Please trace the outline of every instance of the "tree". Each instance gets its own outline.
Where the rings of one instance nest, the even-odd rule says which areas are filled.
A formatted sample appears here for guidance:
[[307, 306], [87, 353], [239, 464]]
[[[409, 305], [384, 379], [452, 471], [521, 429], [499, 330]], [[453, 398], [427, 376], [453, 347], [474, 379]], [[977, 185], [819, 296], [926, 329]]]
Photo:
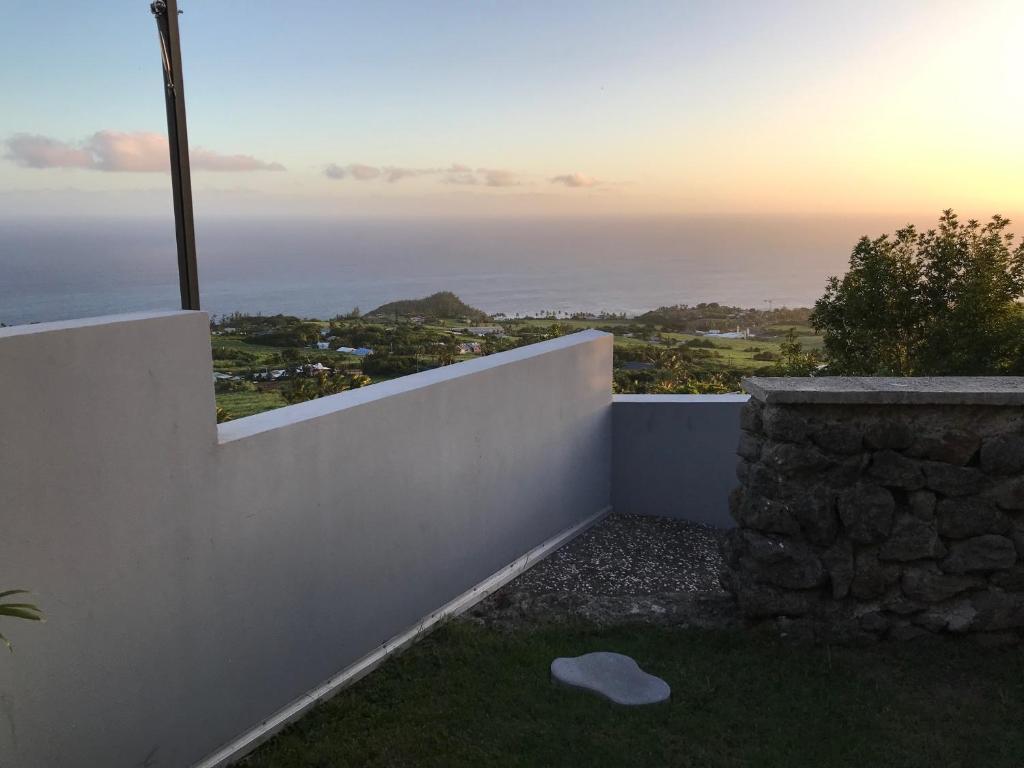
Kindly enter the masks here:
[[[27, 594], [27, 590], [19, 589], [0, 591], [0, 617], [7, 617], [33, 621], [42, 621], [42, 614], [39, 608], [32, 603], [12, 602], [6, 599], [16, 595]], [[0, 634], [0, 641], [13, 653], [13, 646], [6, 637]]]
[[[820, 366], [820, 361], [817, 354], [813, 351], [805, 352], [802, 343], [798, 340], [794, 328], [789, 328], [785, 339], [780, 345], [779, 358], [771, 368], [771, 374], [775, 376], [808, 376], [814, 374]], [[757, 355], [753, 355], [756, 360]]]
[[885, 235], [873, 240], [863, 236], [854, 248], [848, 272], [841, 280], [836, 277], [829, 278], [824, 296], [816, 302], [811, 318], [812, 325], [824, 334], [824, 345], [831, 372], [864, 375], [911, 375], [910, 355], [921, 334], [922, 320], [918, 296], [919, 268], [913, 256], [916, 234], [912, 226], [897, 231], [894, 238]]
[[454, 339], [450, 338], [444, 338], [439, 341], [435, 342], [437, 353], [437, 357], [439, 366], [444, 366], [449, 365], [455, 362], [458, 352], [458, 344]]
[[829, 278], [824, 296], [816, 302], [810, 321], [822, 334], [830, 373], [857, 375], [974, 375], [1007, 373], [1020, 371], [1024, 314], [1020, 301], [1024, 291], [1024, 242], [1014, 247], [1014, 235], [1004, 232], [1010, 221], [997, 215], [984, 225], [972, 220], [963, 225], [949, 209], [940, 218], [938, 229], [919, 234], [912, 225], [875, 239], [862, 238], [854, 248], [846, 276]]
[[920, 237], [919, 246], [922, 256], [922, 279], [921, 296], [927, 325], [917, 357], [920, 373], [959, 375], [999, 374], [1020, 371], [1024, 317], [1020, 300], [1024, 292], [1024, 241], [1013, 248], [1014, 235], [1005, 232], [1011, 221], [996, 215], [984, 226], [973, 220], [962, 226], [951, 211], [945, 211], [937, 231], [931, 231]]
[[339, 374], [331, 375], [323, 370], [312, 376], [293, 378], [288, 386], [283, 387], [279, 390], [282, 397], [288, 404], [295, 404], [336, 394], [352, 389], [364, 387], [372, 383], [371, 378], [361, 373], [356, 373], [346, 376]]

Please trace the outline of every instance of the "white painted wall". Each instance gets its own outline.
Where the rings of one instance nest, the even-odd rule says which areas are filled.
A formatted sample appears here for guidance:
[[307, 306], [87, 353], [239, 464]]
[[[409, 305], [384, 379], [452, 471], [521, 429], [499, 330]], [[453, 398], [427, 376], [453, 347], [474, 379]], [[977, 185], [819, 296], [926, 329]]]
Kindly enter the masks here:
[[727, 528], [734, 525], [728, 510], [728, 494], [737, 484], [735, 469], [737, 463], [736, 450], [740, 435], [740, 410], [749, 398], [744, 394], [731, 395], [616, 395], [613, 404], [613, 504], [616, 512], [665, 516]]
[[5, 768], [187, 766], [209, 754], [535, 546], [610, 505], [612, 337], [590, 331], [217, 426], [215, 425], [207, 319], [201, 312], [125, 316], [0, 329], [0, 588], [30, 587], [48, 617], [44, 626], [5, 622], [1, 630], [16, 643], [16, 655], [0, 659], [0, 767]]

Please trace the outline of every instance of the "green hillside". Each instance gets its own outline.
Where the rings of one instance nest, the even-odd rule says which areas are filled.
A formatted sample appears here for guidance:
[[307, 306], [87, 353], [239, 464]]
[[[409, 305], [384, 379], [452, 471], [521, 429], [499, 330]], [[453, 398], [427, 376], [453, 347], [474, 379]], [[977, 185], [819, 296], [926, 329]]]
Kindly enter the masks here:
[[466, 304], [456, 295], [449, 291], [443, 291], [421, 299], [404, 300], [387, 303], [364, 315], [369, 318], [373, 317], [392, 318], [396, 316], [403, 317], [421, 316], [431, 318], [443, 318], [466, 319], [474, 321], [485, 321], [489, 319], [488, 315], [482, 311]]

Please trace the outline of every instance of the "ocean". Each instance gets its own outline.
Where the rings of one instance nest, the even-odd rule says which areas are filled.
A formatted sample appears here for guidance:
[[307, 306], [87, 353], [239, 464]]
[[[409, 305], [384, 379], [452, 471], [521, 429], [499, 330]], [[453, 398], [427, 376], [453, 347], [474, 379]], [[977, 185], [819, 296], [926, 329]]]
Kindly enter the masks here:
[[[406, 219], [402, 220], [300, 219], [219, 219], [196, 222], [201, 302], [204, 309], [217, 315], [236, 311], [327, 318], [359, 307], [364, 312], [389, 301], [451, 290], [468, 303], [491, 313], [532, 314], [551, 311], [620, 312], [634, 314], [665, 305], [714, 301], [747, 307], [809, 306], [821, 295], [828, 275], [842, 273], [858, 236], [889, 231], [904, 221], [775, 217], [646, 218], [642, 219]], [[179, 307], [173, 227], [170, 219], [68, 219], [0, 220], [0, 321], [8, 325]]]

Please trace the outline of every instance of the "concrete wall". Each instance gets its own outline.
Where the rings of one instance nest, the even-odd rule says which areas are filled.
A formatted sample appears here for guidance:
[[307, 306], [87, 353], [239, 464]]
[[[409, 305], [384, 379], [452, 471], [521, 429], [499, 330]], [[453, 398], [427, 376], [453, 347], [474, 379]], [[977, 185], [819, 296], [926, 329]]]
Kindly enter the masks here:
[[734, 525], [728, 509], [728, 494], [736, 485], [736, 450], [740, 435], [740, 411], [749, 396], [743, 395], [620, 395], [613, 398], [613, 504], [616, 512], [665, 516], [728, 528]]
[[16, 654], [0, 660], [0, 767], [11, 768], [186, 766], [198, 761], [537, 545], [610, 505], [612, 338], [588, 332], [216, 426], [206, 316], [201, 313], [165, 313], [0, 329], [0, 486], [3, 506], [0, 533], [0, 588], [29, 587], [47, 615], [45, 626], [6, 621], [0, 629], [15, 642]]

